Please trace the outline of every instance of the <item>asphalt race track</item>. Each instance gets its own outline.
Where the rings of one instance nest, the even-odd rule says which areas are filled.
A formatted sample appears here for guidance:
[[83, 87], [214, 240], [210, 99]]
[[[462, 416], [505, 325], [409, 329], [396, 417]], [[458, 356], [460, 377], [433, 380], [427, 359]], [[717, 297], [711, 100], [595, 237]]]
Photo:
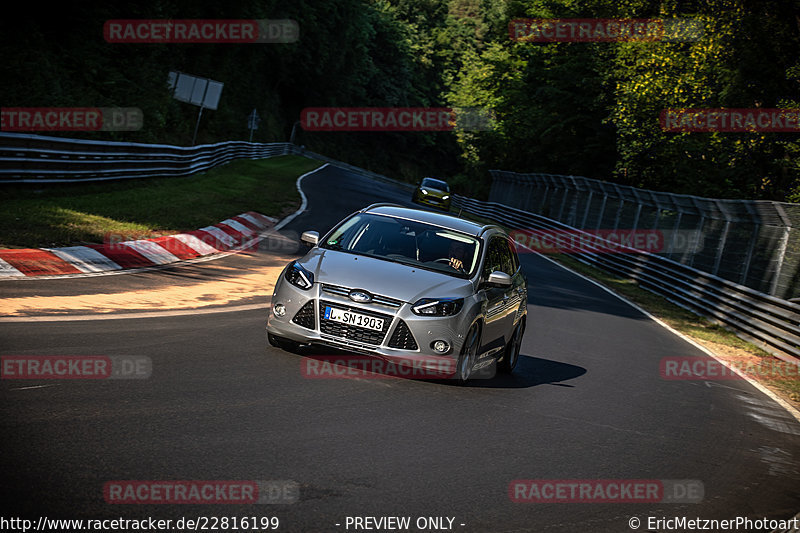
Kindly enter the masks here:
[[[517, 371], [511, 376], [475, 381], [465, 388], [438, 381], [391, 379], [306, 379], [300, 371], [305, 355], [283, 352], [265, 344], [265, 309], [129, 319], [0, 323], [0, 355], [76, 355], [147, 356], [153, 363], [149, 380], [1, 381], [2, 482], [0, 496], [5, 516], [64, 518], [146, 518], [277, 516], [281, 531], [346, 531], [347, 516], [402, 516], [451, 518], [456, 531], [628, 532], [631, 517], [730, 519], [740, 516], [786, 519], [800, 511], [800, 424], [778, 405], [745, 381], [674, 381], [662, 379], [658, 365], [663, 357], [700, 356], [704, 353], [597, 286], [535, 255], [521, 256], [528, 276], [530, 297], [528, 326]], [[281, 505], [107, 504], [103, 496], [103, 484], [115, 480], [292, 480], [300, 484], [300, 501]], [[516, 480], [697, 480], [705, 487], [699, 503], [513, 503], [509, 497], [509, 483]], [[322, 233], [346, 215], [373, 202], [388, 201], [410, 205], [410, 194], [329, 166], [303, 179], [308, 208], [282, 230], [289, 236], [311, 229]], [[29, 280], [0, 282], [1, 295], [73, 291], [102, 292], [108, 285], [129, 283], [127, 274], [71, 280]], [[271, 256], [263, 251], [248, 257], [233, 256], [191, 267], [200, 272], [245, 261], [268, 264]], [[148, 274], [153, 286], [174, 281], [174, 268]]]

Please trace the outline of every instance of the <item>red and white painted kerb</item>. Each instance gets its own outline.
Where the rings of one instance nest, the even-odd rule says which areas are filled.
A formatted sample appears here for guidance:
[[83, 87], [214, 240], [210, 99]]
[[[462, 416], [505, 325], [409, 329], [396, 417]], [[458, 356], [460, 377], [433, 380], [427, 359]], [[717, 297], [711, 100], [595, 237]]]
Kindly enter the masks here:
[[98, 273], [157, 266], [242, 250], [255, 245], [264, 231], [275, 225], [276, 219], [254, 212], [247, 212], [207, 227], [185, 233], [148, 239], [58, 248], [0, 250], [0, 278], [20, 278], [38, 276], [56, 276]]

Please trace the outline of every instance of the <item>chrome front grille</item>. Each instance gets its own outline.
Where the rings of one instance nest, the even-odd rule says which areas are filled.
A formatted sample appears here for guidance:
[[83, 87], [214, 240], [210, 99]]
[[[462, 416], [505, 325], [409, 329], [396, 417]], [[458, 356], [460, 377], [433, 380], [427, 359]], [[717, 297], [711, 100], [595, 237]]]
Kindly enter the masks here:
[[[371, 294], [372, 300], [367, 304], [375, 304], [397, 309], [402, 306], [403, 302], [399, 300], [379, 295]], [[322, 291], [326, 293], [348, 298], [351, 290], [362, 290], [360, 289], [353, 289], [341, 286], [326, 284], [322, 284]]]

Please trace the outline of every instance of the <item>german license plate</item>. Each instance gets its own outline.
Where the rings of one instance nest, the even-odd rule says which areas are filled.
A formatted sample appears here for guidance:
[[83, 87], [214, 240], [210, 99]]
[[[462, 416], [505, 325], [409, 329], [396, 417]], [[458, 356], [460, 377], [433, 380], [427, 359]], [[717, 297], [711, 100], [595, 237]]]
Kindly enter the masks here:
[[326, 306], [325, 310], [324, 319], [330, 320], [346, 324], [360, 327], [377, 331], [382, 331], [384, 324], [383, 319], [362, 314], [330, 307]]

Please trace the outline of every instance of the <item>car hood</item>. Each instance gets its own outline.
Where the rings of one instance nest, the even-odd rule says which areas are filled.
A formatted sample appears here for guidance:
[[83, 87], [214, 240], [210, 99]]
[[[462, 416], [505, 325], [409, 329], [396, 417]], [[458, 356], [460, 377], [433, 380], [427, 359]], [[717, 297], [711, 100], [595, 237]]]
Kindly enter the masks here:
[[314, 274], [314, 281], [316, 282], [366, 290], [371, 293], [412, 303], [422, 298], [465, 297], [472, 293], [472, 285], [469, 280], [385, 260], [319, 248], [314, 248], [298, 263]]

